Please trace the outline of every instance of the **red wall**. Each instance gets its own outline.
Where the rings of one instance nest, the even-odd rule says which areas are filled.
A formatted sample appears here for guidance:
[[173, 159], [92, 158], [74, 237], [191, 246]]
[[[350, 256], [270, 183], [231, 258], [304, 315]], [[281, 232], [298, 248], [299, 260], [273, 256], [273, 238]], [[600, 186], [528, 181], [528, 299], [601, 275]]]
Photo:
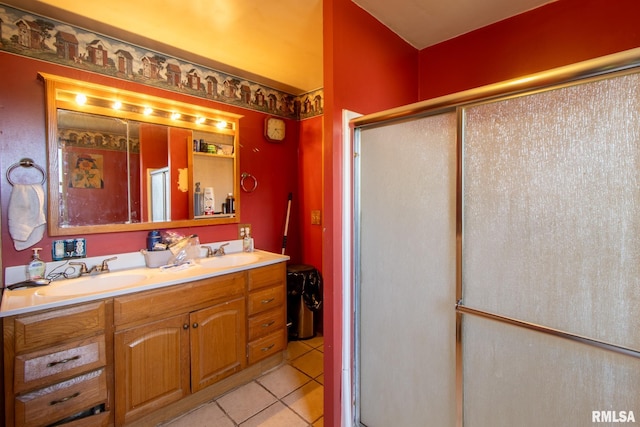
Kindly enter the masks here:
[[189, 152], [187, 148], [192, 141], [190, 131], [186, 129], [173, 128], [169, 128], [168, 139], [170, 179], [171, 209], [171, 220], [187, 219], [191, 218], [190, 213], [190, 194], [187, 188], [180, 188], [180, 169], [188, 170], [188, 162]]
[[[325, 302], [325, 426], [340, 426], [341, 390], [340, 384], [342, 323], [340, 318], [342, 307], [342, 265], [340, 247], [343, 240], [351, 237], [341, 235], [340, 205], [341, 195], [340, 182], [342, 125], [341, 110], [345, 108], [364, 114], [464, 90], [635, 47], [640, 46], [640, 26], [636, 23], [640, 10], [640, 3], [635, 0], [562, 0], [417, 52], [405, 45], [355, 6], [350, 0], [324, 0], [325, 140], [324, 192], [327, 229], [324, 240]], [[419, 87], [415, 98], [411, 91]]]
[[303, 263], [310, 265], [322, 270], [322, 224], [318, 225], [311, 224], [311, 215], [313, 210], [319, 210], [321, 214], [321, 222], [324, 215], [322, 200], [323, 181], [322, 166], [322, 127], [323, 121], [321, 116], [305, 120], [300, 123], [300, 140], [298, 157], [299, 161], [298, 169], [299, 179], [299, 199], [296, 204], [299, 211], [298, 217], [300, 221], [299, 232], [303, 238], [301, 247], [302, 251], [301, 255]]
[[148, 178], [148, 170], [166, 167], [169, 162], [169, 153], [168, 132], [166, 126], [162, 126], [153, 124], [141, 124], [139, 133], [140, 145], [140, 173], [141, 215], [142, 221], [149, 221], [149, 216], [148, 189], [150, 184]]
[[534, 73], [629, 49], [640, 45], [640, 26], [637, 19], [640, 14], [640, 3], [636, 0], [560, 0], [558, 1], [425, 49], [420, 52], [420, 99], [424, 100]]
[[[298, 149], [299, 125], [297, 121], [287, 120], [286, 140], [279, 144], [267, 143], [263, 136], [264, 114], [257, 112], [162, 90], [15, 55], [0, 52], [0, 61], [3, 73], [0, 82], [2, 109], [0, 116], [0, 199], [2, 210], [2, 267], [27, 264], [30, 251], [16, 251], [8, 232], [7, 219], [7, 209], [11, 188], [6, 179], [6, 170], [23, 157], [30, 157], [39, 165], [47, 167], [44, 92], [43, 83], [36, 77], [39, 71], [179, 100], [244, 115], [240, 122], [240, 172], [248, 172], [255, 176], [260, 184], [254, 193], [241, 193], [241, 222], [252, 224], [256, 247], [280, 253], [288, 192], [297, 192], [298, 182], [297, 154]], [[97, 256], [121, 252], [133, 252], [145, 247], [146, 231], [138, 231], [81, 236], [86, 237], [88, 256]], [[238, 238], [238, 225], [196, 227], [183, 230], [184, 234], [197, 233], [202, 241], [220, 241]], [[291, 222], [287, 251], [295, 262], [300, 262], [300, 233], [296, 228], [299, 223], [295, 216]], [[53, 239], [45, 234], [44, 239], [37, 245], [43, 248], [42, 256], [45, 261], [51, 261], [51, 243]], [[297, 210], [293, 210], [291, 215], [297, 215]]]
[[339, 426], [341, 414], [340, 389], [342, 338], [342, 244], [344, 240], [351, 241], [351, 236], [342, 236], [341, 200], [342, 194], [342, 109], [366, 114], [418, 101], [418, 52], [356, 5], [350, 0], [323, 0], [324, 37], [324, 91], [325, 95], [323, 169], [324, 220], [323, 224], [324, 326], [324, 390], [325, 394], [324, 421], [325, 426]]

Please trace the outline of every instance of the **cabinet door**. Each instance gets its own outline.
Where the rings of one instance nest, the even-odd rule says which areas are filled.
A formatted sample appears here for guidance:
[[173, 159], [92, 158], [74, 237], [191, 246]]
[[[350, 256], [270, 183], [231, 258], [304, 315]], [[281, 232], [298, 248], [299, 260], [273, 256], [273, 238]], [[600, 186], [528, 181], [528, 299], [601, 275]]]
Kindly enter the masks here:
[[219, 380], [243, 369], [246, 365], [245, 343], [246, 339], [245, 314], [245, 301], [243, 297], [226, 303], [221, 304], [195, 312], [190, 315], [191, 322], [191, 377], [192, 391], [196, 392]]
[[115, 360], [116, 424], [120, 425], [129, 422], [180, 399], [189, 394], [189, 316], [185, 314], [115, 333]]

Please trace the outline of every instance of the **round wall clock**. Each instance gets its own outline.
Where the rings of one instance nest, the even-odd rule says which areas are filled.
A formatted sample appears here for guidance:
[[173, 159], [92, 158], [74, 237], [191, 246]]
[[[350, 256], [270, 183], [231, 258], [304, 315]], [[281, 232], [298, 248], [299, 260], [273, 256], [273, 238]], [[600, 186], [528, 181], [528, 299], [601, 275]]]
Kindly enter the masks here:
[[270, 141], [275, 142], [280, 142], [284, 140], [285, 136], [285, 120], [275, 117], [268, 117], [265, 121], [265, 138]]

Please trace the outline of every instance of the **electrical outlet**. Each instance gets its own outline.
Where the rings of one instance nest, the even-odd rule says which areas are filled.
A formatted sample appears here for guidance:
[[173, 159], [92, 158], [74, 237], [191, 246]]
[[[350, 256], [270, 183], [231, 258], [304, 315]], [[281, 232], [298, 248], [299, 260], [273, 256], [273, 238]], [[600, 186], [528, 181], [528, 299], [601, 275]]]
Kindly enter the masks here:
[[249, 236], [253, 236], [251, 225], [252, 224], [239, 224], [238, 229], [238, 234], [240, 239], [244, 239], [245, 234], [249, 233]]
[[319, 210], [312, 210], [311, 213], [311, 224], [314, 225], [321, 225], [321, 211]]

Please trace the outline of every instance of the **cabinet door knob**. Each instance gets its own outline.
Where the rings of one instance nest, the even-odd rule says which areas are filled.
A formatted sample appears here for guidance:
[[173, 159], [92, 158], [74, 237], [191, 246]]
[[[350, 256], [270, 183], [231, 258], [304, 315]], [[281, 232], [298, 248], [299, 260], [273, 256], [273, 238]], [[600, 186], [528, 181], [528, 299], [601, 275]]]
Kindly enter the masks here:
[[197, 328], [198, 327], [198, 323], [196, 322], [194, 322], [192, 326], [193, 328]]
[[183, 329], [187, 330], [189, 327], [189, 325], [185, 323], [183, 326]]

